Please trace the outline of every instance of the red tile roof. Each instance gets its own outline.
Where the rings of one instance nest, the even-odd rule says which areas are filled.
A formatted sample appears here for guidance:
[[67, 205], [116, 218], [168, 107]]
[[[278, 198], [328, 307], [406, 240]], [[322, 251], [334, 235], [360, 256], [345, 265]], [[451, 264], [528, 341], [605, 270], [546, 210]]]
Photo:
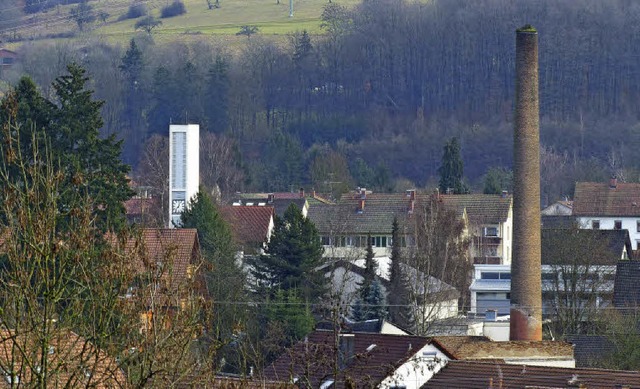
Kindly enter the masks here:
[[[163, 228], [145, 228], [141, 230], [140, 239], [132, 238], [126, 243], [126, 247], [127, 251], [132, 252], [137, 251], [140, 255], [140, 261], [136, 265], [139, 272], [143, 272], [148, 269], [162, 263], [163, 269], [169, 270], [161, 275], [170, 279], [172, 285], [181, 285], [187, 278], [187, 271], [189, 264], [193, 264], [199, 255], [199, 244], [196, 229], [180, 228], [169, 229]], [[140, 246], [135, 245], [139, 242]]]
[[229, 224], [238, 243], [254, 245], [266, 242], [270, 233], [269, 228], [272, 224], [274, 215], [274, 208], [269, 206], [227, 206], [220, 209], [221, 214], [225, 220]]
[[640, 216], [640, 183], [618, 183], [613, 187], [606, 183], [582, 182], [577, 182], [575, 189], [573, 212], [573, 216], [618, 216], [635, 217]]
[[116, 388], [127, 387], [127, 382], [123, 372], [117, 365], [116, 360], [97, 348], [92, 344], [72, 331], [64, 330], [56, 331], [46, 344], [39, 333], [17, 333], [13, 330], [1, 330], [0, 335], [0, 365], [3, 371], [0, 380], [0, 387], [11, 387], [9, 381], [14, 380], [14, 387], [36, 387], [36, 380], [34, 376], [39, 368], [38, 363], [42, 359], [41, 347], [47, 346], [47, 371], [45, 386], [50, 387], [73, 387]]
[[[345, 387], [345, 382], [349, 379], [356, 383], [357, 387], [375, 387], [396, 368], [429, 343], [430, 338], [404, 335], [394, 335], [370, 333], [354, 333], [354, 348], [354, 357], [339, 373], [332, 389]], [[335, 378], [334, 374], [337, 357], [337, 341], [336, 334], [332, 331], [315, 331], [308, 335], [305, 341], [297, 343], [294, 347], [283, 354], [270, 366], [265, 369], [263, 373], [266, 379], [273, 380], [289, 381], [297, 377], [301, 387], [309, 387], [318, 388], [326, 379]]]
[[449, 361], [446, 366], [442, 369], [422, 387], [423, 389], [438, 388], [448, 389], [452, 388], [465, 389], [499, 389], [546, 388], [596, 388], [600, 389], [609, 388], [640, 388], [640, 372], [634, 371], [620, 371], [596, 369], [579, 369], [509, 364], [462, 361]]

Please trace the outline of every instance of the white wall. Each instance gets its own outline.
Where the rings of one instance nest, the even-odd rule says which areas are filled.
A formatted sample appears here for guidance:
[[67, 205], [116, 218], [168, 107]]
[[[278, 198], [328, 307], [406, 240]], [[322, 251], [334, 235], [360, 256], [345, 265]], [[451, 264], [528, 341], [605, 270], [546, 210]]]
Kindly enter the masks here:
[[394, 373], [381, 382], [378, 388], [385, 389], [389, 389], [395, 386], [404, 386], [408, 389], [418, 389], [423, 385], [449, 361], [449, 358], [433, 345], [429, 344], [421, 349], [406, 362], [394, 371]]
[[[173, 208], [174, 199], [184, 198], [186, 208], [190, 200], [197, 194], [199, 186], [199, 125], [193, 124], [185, 125], [170, 125], [169, 132], [169, 187], [169, 228], [174, 227], [175, 222], [179, 220], [180, 212], [175, 212]], [[184, 148], [178, 148], [174, 141], [174, 134], [184, 134], [186, 138], [184, 144]], [[174, 181], [174, 175], [185, 175], [179, 184]], [[184, 160], [174, 160], [174, 155], [176, 150], [179, 157], [184, 156]]]
[[578, 217], [578, 225], [584, 229], [592, 229], [592, 221], [599, 220], [600, 224], [600, 230], [613, 230], [615, 221], [619, 219], [622, 223], [621, 229], [628, 229], [633, 251], [638, 249], [638, 243], [640, 240], [640, 232], [636, 231], [638, 230], [637, 222], [640, 221], [640, 217]]

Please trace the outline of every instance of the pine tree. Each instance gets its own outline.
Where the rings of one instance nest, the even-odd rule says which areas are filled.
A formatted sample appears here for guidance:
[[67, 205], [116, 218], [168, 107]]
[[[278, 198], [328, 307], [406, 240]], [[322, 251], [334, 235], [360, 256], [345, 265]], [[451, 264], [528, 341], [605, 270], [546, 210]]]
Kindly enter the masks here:
[[255, 259], [253, 263], [255, 269], [253, 273], [259, 285], [267, 289], [266, 292], [272, 294], [279, 289], [286, 291], [290, 289], [297, 289], [302, 299], [307, 302], [314, 303], [326, 292], [326, 280], [322, 272], [316, 269], [323, 264], [323, 248], [316, 228], [311, 221], [303, 216], [299, 208], [293, 202], [287, 209], [283, 217], [276, 217], [275, 227], [265, 254]]
[[361, 289], [361, 296], [357, 299], [352, 311], [352, 316], [355, 321], [361, 321], [379, 319], [384, 319], [387, 315], [387, 303], [381, 283], [378, 279], [374, 279], [369, 286], [364, 289]]
[[463, 181], [463, 162], [460, 153], [460, 146], [456, 137], [454, 137], [444, 145], [444, 151], [442, 159], [442, 163], [438, 171], [440, 175], [439, 186], [441, 193], [447, 193], [450, 189], [456, 194], [461, 194], [468, 193], [469, 189]]
[[[15, 107], [17, 123], [21, 126], [17, 131], [20, 142], [20, 152], [27, 157], [33, 155], [32, 142], [28, 139], [30, 130], [36, 129], [35, 138], [42, 139], [45, 133], [51, 141], [47, 145], [53, 157], [60, 165], [65, 167], [62, 187], [69, 188], [60, 204], [60, 215], [68, 215], [67, 203], [72, 203], [71, 197], [86, 193], [92, 200], [92, 212], [99, 230], [103, 232], [110, 230], [120, 230], [126, 227], [125, 209], [123, 203], [133, 195], [126, 176], [131, 168], [120, 161], [122, 143], [111, 136], [104, 139], [100, 137], [99, 131], [103, 124], [100, 112], [104, 102], [93, 100], [93, 91], [84, 88], [89, 79], [85, 75], [85, 70], [78, 65], [72, 64], [67, 67], [69, 74], [58, 77], [52, 85], [56, 95], [55, 102], [42, 97], [32, 81], [27, 78], [20, 80], [18, 87], [9, 93], [2, 101], [3, 112], [9, 113], [9, 106]], [[5, 123], [9, 116], [0, 112], [0, 124]], [[41, 141], [39, 152], [43, 152], [46, 143]], [[3, 141], [9, 141], [3, 133]]]
[[392, 229], [392, 245], [390, 261], [391, 261], [390, 278], [390, 284], [387, 296], [388, 303], [389, 319], [395, 324], [405, 329], [411, 329], [413, 325], [413, 311], [411, 308], [411, 291], [408, 279], [401, 265], [402, 261], [400, 246], [399, 225], [396, 217], [394, 219]]
[[365, 259], [365, 265], [364, 276], [363, 280], [359, 285], [359, 289], [366, 291], [369, 287], [376, 277], [378, 265], [374, 257], [371, 234], [367, 235], [367, 243]]

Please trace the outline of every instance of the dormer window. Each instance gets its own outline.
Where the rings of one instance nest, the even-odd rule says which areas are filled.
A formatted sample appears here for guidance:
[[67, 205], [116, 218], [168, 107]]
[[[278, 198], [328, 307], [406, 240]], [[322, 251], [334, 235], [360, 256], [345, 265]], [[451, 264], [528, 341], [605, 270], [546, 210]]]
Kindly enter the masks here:
[[496, 227], [484, 227], [483, 235], [486, 237], [497, 237], [498, 235], [498, 228]]

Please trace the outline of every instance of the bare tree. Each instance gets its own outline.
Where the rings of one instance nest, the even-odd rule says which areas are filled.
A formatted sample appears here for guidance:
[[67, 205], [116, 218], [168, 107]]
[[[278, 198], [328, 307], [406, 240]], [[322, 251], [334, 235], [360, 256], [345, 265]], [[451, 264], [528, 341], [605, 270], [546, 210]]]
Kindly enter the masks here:
[[136, 171], [135, 179], [139, 185], [147, 186], [150, 188], [151, 196], [157, 198], [161, 206], [156, 208], [156, 212], [153, 216], [158, 226], [167, 226], [169, 222], [168, 218], [169, 208], [168, 199], [169, 181], [169, 144], [168, 138], [157, 134], [150, 137], [145, 143], [141, 158]]
[[552, 323], [551, 330], [558, 335], [588, 334], [597, 331], [600, 310], [611, 303], [616, 264], [622, 253], [612, 252], [611, 243], [617, 233], [623, 231], [584, 230], [574, 226], [566, 230], [553, 229], [543, 230], [542, 260], [543, 266], [542, 283], [544, 308]]
[[[419, 334], [425, 334], [429, 332], [429, 328], [433, 321], [449, 316], [463, 307], [468, 306], [468, 291], [471, 275], [472, 265], [469, 255], [469, 240], [466, 234], [465, 222], [454, 211], [445, 209], [437, 195], [429, 197], [417, 206], [414, 221], [414, 234], [415, 244], [412, 248], [407, 262], [414, 270], [414, 274], [408, 274], [414, 285], [412, 292], [413, 300], [416, 311], [414, 315], [415, 331]], [[456, 306], [451, 306], [451, 301], [456, 301], [456, 296], [460, 296]], [[459, 294], [452, 290], [452, 285]]]
[[209, 132], [201, 133], [200, 140], [200, 176], [202, 185], [211, 192], [217, 203], [222, 199], [226, 199], [232, 194], [242, 189], [245, 178], [244, 171], [242, 168], [238, 146], [233, 139], [223, 135], [219, 135]]

